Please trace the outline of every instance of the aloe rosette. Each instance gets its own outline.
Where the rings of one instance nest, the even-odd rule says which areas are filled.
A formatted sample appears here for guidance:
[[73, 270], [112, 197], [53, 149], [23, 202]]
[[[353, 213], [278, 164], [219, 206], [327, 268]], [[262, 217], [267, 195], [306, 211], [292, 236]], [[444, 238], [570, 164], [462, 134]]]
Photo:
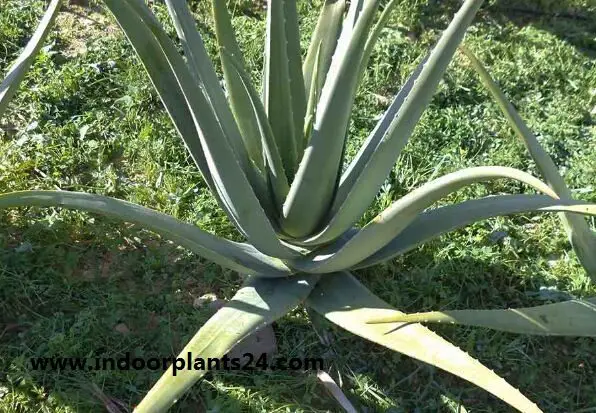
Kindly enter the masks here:
[[[539, 408], [497, 374], [419, 323], [426, 322], [464, 323], [525, 334], [577, 335], [596, 336], [595, 300], [588, 299], [515, 310], [474, 310], [406, 315], [374, 295], [349, 272], [393, 258], [444, 233], [487, 218], [525, 212], [560, 212], [573, 246], [590, 276], [596, 277], [595, 236], [582, 215], [596, 215], [596, 205], [574, 200], [555, 166], [482, 65], [469, 50], [464, 49], [478, 73], [529, 150], [546, 182], [518, 169], [498, 166], [471, 167], [434, 179], [401, 198], [361, 228], [354, 227], [373, 202], [419, 120], [483, 1], [466, 0], [436, 44], [413, 72], [351, 162], [344, 166], [344, 151], [357, 88], [377, 40], [397, 1], [363, 0], [325, 0], [305, 57], [301, 55], [298, 18], [295, 0], [268, 0], [263, 84], [259, 92], [250, 79], [236, 38], [225, 0], [212, 0], [215, 29], [227, 93], [223, 89], [185, 0], [166, 0], [166, 5], [182, 45], [184, 58], [143, 0], [104, 0], [143, 64], [172, 121], [211, 192], [246, 242], [232, 242], [149, 208], [109, 197], [64, 191], [24, 191], [0, 195], [0, 209], [24, 206], [61, 207], [93, 212], [140, 224], [222, 266], [246, 275], [244, 283], [232, 300], [204, 324], [181, 352], [203, 358], [224, 356], [242, 339], [303, 303], [339, 326], [366, 339], [438, 367], [480, 386], [522, 412], [539, 412]], [[138, 412], [164, 411], [183, 395], [206, 371], [166, 371], [136, 408]], [[467, 185], [499, 179], [515, 180], [535, 190], [537, 194], [503, 194], [428, 210], [431, 205]], [[15, 65], [0, 89], [0, 112], [13, 92], [57, 13], [60, 1], [54, 0], [19, 64]]]

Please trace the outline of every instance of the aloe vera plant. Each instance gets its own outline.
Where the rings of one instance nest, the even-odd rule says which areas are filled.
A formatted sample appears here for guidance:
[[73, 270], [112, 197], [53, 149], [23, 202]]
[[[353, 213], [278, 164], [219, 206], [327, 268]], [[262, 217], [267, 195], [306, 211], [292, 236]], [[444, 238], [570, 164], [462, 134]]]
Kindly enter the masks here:
[[[433, 180], [401, 198], [362, 228], [354, 227], [371, 203], [400, 155], [483, 0], [466, 0], [430, 53], [419, 64], [343, 173], [345, 143], [357, 88], [376, 41], [398, 1], [362, 0], [325, 0], [305, 58], [301, 54], [296, 3], [291, 0], [269, 0], [262, 92], [258, 91], [248, 75], [235, 35], [225, 0], [212, 0], [216, 34], [227, 92], [227, 99], [185, 0], [165, 0], [184, 51], [183, 57], [143, 0], [104, 0], [138, 55], [186, 147], [219, 204], [247, 242], [241, 243], [222, 239], [199, 228], [143, 206], [104, 196], [63, 191], [23, 191], [0, 195], [0, 208], [57, 206], [93, 212], [140, 224], [222, 266], [247, 275], [244, 283], [232, 300], [201, 327], [181, 352], [183, 356], [223, 358], [239, 341], [303, 303], [339, 326], [366, 339], [438, 367], [482, 387], [520, 411], [537, 413], [540, 409], [496, 373], [417, 322], [430, 321], [458, 322], [530, 334], [596, 335], [593, 299], [536, 308], [496, 312], [405, 315], [374, 295], [350, 273], [404, 253], [440, 235], [482, 219], [524, 212], [561, 212], [574, 232], [584, 234], [573, 245], [589, 258], [592, 233], [581, 215], [596, 215], [596, 205], [574, 200], [537, 142], [525, 137], [529, 148], [548, 183], [522, 171], [506, 167], [492, 166], [469, 168]], [[179, 397], [205, 374], [203, 370], [166, 371], [137, 407], [138, 412], [162, 411], [172, 406]], [[516, 180], [541, 193], [499, 195], [426, 210], [437, 201], [467, 185], [498, 179]]]

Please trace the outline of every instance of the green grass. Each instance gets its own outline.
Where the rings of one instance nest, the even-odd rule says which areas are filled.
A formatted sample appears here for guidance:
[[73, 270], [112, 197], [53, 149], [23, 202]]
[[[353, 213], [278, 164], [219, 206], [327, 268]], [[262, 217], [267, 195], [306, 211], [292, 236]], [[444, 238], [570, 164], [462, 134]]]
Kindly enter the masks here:
[[[241, 281], [238, 275], [207, 262], [141, 228], [88, 214], [52, 209], [23, 209], [0, 212], [0, 387], [0, 412], [47, 412], [106, 411], [92, 386], [127, 405], [137, 404], [161, 373], [151, 371], [35, 372], [26, 363], [31, 356], [118, 357], [127, 352], [143, 357], [175, 355], [209, 316], [209, 311], [193, 309], [193, 299], [210, 291], [225, 299], [231, 297]], [[241, 239], [211, 196], [183, 146], [134, 54], [106, 13], [96, 7], [62, 12], [55, 29], [8, 113], [0, 123], [0, 191], [61, 188], [114, 196], [167, 212], [221, 236]], [[596, 7], [588, 0], [500, 2], [491, 0], [480, 13], [466, 41], [486, 65], [560, 167], [577, 198], [596, 203]], [[576, 296], [596, 295], [596, 288], [588, 282], [556, 216], [521, 215], [485, 221], [447, 235], [389, 263], [356, 273], [379, 296], [406, 312], [464, 308], [502, 308], [541, 304], [540, 287], [553, 287]], [[302, 308], [274, 324], [280, 353], [289, 357], [324, 357], [327, 369], [359, 410], [366, 412], [421, 412], [456, 411], [462, 405], [470, 412], [505, 412], [511, 409], [482, 390], [438, 370], [358, 339], [316, 318], [314, 330]], [[537, 173], [535, 167], [462, 56], [458, 55], [368, 217], [429, 179], [467, 166], [506, 165]], [[501, 374], [549, 413], [596, 410], [596, 343], [591, 339], [523, 337], [474, 328], [444, 326], [433, 328]], [[381, 37], [362, 85], [350, 129], [348, 157], [352, 156], [387, 105], [382, 98], [393, 95], [450, 19], [459, 2], [404, 0]], [[311, 372], [221, 372], [202, 381], [172, 410], [183, 412], [319, 412], [340, 410]], [[3, 0], [0, 15], [0, 72], [4, 72], [26, 42], [44, 8], [44, 1]], [[247, 2], [238, 2], [235, 21], [250, 70], [257, 82], [262, 65], [263, 15]], [[443, 202], [447, 203], [497, 193], [526, 191], [518, 185], [500, 181], [463, 190]], [[216, 49], [206, 2], [196, 2], [199, 27], [213, 56]], [[299, 2], [305, 47], [320, 0]], [[131, 332], [123, 335], [113, 328], [124, 322]]]

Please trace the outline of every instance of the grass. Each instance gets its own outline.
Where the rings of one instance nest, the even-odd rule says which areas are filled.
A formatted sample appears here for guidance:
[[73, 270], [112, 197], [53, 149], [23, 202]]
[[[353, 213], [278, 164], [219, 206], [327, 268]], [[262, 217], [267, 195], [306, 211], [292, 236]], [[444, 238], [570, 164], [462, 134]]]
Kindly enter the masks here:
[[[174, 355], [209, 316], [209, 310], [192, 308], [194, 299], [208, 292], [229, 299], [241, 281], [238, 275], [201, 259], [143, 229], [89, 214], [53, 209], [23, 209], [0, 212], [0, 338], [0, 412], [53, 412], [106, 411], [97, 391], [131, 406], [138, 402], [161, 373], [152, 371], [39, 372], [30, 369], [29, 356], [119, 357], [128, 352], [143, 357]], [[0, 123], [0, 192], [29, 189], [78, 190], [114, 196], [167, 212], [219, 235], [241, 239], [207, 191], [134, 54], [107, 14], [94, 3], [92, 10], [70, 7], [61, 13], [57, 26], [4, 119]], [[560, 167], [577, 198], [596, 203], [596, 8], [587, 0], [488, 1], [465, 40], [485, 63]], [[463, 308], [503, 308], [538, 304], [549, 298], [540, 290], [543, 286], [582, 297], [596, 294], [573, 253], [556, 216], [521, 215], [485, 221], [447, 235], [389, 263], [356, 273], [379, 296], [406, 312]], [[274, 325], [280, 354], [289, 357], [323, 357], [327, 369], [362, 412], [428, 412], [445, 411], [506, 412], [509, 408], [482, 390], [438, 370], [353, 337], [318, 318], [311, 319], [303, 309], [298, 309]], [[457, 55], [430, 106], [370, 212], [370, 217], [410, 190], [435, 177], [465, 167], [480, 165], [507, 165], [536, 173], [536, 169], [463, 57]], [[501, 374], [549, 413], [596, 410], [596, 345], [592, 339], [526, 337], [475, 328], [441, 326], [436, 330]], [[358, 95], [347, 154], [352, 157], [391, 97], [448, 22], [459, 2], [404, 0], [381, 37]], [[172, 410], [183, 412], [319, 412], [340, 410], [311, 372], [221, 372], [202, 381]], [[26, 41], [43, 9], [44, 1], [4, 0], [0, 13], [0, 69], [3, 73]], [[263, 15], [248, 2], [237, 2], [235, 22], [250, 70], [257, 82], [262, 65]], [[523, 192], [527, 189], [501, 180], [460, 191], [443, 203], [503, 192]], [[205, 2], [194, 2], [200, 29], [213, 56], [214, 36]], [[305, 47], [320, 1], [299, 2]], [[123, 322], [131, 332], [118, 332], [114, 327]], [[165, 19], [163, 6], [155, 5], [156, 12]]]

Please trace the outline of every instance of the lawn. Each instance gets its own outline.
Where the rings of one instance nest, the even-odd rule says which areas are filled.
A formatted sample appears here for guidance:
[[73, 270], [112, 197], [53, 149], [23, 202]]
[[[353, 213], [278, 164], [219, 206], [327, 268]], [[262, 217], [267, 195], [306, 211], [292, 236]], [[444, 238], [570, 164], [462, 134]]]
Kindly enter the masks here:
[[[130, 406], [137, 404], [160, 375], [161, 371], [33, 371], [29, 357], [121, 357], [128, 352], [142, 358], [174, 356], [213, 312], [208, 306], [194, 308], [195, 299], [210, 292], [223, 299], [230, 298], [241, 283], [241, 278], [140, 227], [90, 214], [57, 209], [24, 208], [0, 212], [0, 396], [0, 412], [105, 412], [108, 398]], [[242, 239], [212, 198], [133, 51], [107, 12], [93, 0], [89, 9], [70, 5], [59, 14], [56, 26], [0, 125], [0, 193], [28, 189], [76, 190], [117, 197], [166, 212], [222, 237]], [[559, 167], [575, 198], [596, 203], [596, 4], [591, 0], [487, 0], [464, 41], [485, 63]], [[384, 265], [356, 272], [358, 279], [386, 301], [406, 312], [448, 309], [521, 307], [596, 295], [596, 286], [587, 278], [556, 215], [526, 214], [484, 221], [446, 235]], [[506, 412], [512, 410], [490, 394], [437, 369], [359, 339], [298, 308], [274, 325], [279, 354], [288, 357], [322, 357], [327, 370], [360, 412]], [[370, 218], [409, 191], [434, 178], [467, 166], [506, 165], [539, 175], [523, 144], [519, 142], [462, 54], [457, 54], [421, 122], [366, 217]], [[546, 412], [596, 412], [596, 342], [590, 338], [555, 338], [520, 336], [476, 328], [436, 326], [431, 327], [511, 382]], [[401, 85], [450, 20], [460, 1], [402, 0], [376, 48], [360, 88], [350, 126], [347, 159], [351, 159]], [[234, 371], [208, 375], [171, 410], [182, 412], [312, 412], [341, 411], [336, 401], [327, 393], [314, 372]], [[0, 0], [0, 71], [3, 75], [27, 41], [46, 5], [43, 0]], [[230, 1], [237, 33], [253, 78], [258, 82], [263, 63], [264, 13], [252, 1]], [[466, 188], [440, 202], [446, 204], [498, 193], [529, 193], [526, 187], [501, 180]], [[208, 0], [192, 1], [199, 28], [212, 57], [217, 54]], [[304, 49], [316, 21], [320, 0], [298, 1]], [[174, 37], [165, 8], [156, 1], [153, 8]]]

